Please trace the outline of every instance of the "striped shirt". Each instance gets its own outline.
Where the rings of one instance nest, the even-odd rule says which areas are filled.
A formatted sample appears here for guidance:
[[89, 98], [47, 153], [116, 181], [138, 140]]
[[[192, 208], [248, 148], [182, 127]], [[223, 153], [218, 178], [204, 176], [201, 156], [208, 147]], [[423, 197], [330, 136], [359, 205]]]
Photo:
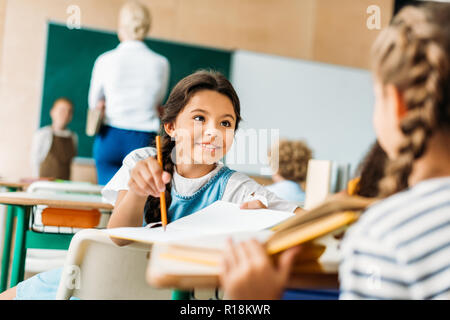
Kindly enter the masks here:
[[410, 189], [392, 196], [385, 200], [375, 204], [365, 212], [358, 222], [349, 229], [342, 243], [342, 262], [339, 269], [339, 275], [341, 287], [340, 299], [450, 299], [450, 177], [425, 180], [419, 183]]

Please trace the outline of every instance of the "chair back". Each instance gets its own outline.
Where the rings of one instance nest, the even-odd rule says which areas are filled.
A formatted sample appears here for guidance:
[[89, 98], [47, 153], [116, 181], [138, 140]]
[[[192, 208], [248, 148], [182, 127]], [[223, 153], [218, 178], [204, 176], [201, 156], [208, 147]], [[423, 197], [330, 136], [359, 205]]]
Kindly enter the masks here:
[[100, 230], [92, 229], [86, 229], [76, 233], [71, 242], [65, 263], [56, 297], [56, 299], [68, 299], [73, 296], [82, 299], [108, 300], [113, 299], [125, 300], [130, 299], [136, 300], [149, 299], [171, 299], [171, 290], [154, 288], [149, 286], [146, 281], [145, 276], [151, 246], [135, 243], [127, 246], [119, 247], [108, 236]]

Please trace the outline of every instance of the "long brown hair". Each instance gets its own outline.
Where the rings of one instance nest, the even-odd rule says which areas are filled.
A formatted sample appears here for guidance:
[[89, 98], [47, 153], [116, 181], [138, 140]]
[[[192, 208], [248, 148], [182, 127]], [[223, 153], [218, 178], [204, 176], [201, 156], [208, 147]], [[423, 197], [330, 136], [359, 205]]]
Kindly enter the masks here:
[[[162, 158], [164, 166], [164, 170], [173, 175], [175, 165], [172, 159], [172, 153], [175, 147], [175, 142], [166, 132], [164, 128], [164, 124], [173, 123], [178, 115], [184, 108], [194, 94], [202, 90], [213, 90], [226, 96], [231, 100], [236, 117], [235, 128], [236, 132], [241, 119], [240, 112], [240, 101], [231, 83], [221, 73], [213, 71], [200, 70], [180, 80], [172, 90], [165, 105], [164, 104], [160, 130], [161, 140]], [[147, 223], [160, 221], [160, 205], [159, 198], [149, 196], [146, 202], [144, 210], [145, 219]], [[172, 184], [171, 182], [166, 185], [166, 205], [169, 209], [172, 200], [170, 192]]]
[[401, 120], [400, 125], [404, 138], [399, 150], [397, 158], [388, 161], [385, 171], [385, 176], [380, 182], [380, 189], [383, 196], [388, 196], [401, 190], [402, 182], [407, 180], [412, 170], [413, 163], [425, 153], [429, 138], [437, 130], [450, 128], [450, 105], [449, 101], [450, 79], [450, 5], [434, 3], [421, 6], [408, 6], [402, 9], [387, 28], [381, 32], [374, 45], [372, 58], [374, 71], [379, 80], [384, 84], [392, 84], [401, 92], [408, 112]]
[[[356, 189], [356, 194], [360, 196], [367, 197], [378, 197], [380, 193], [379, 187], [379, 183], [384, 176], [386, 164], [388, 160], [388, 157], [386, 153], [379, 144], [377, 140], [372, 145], [367, 153], [363, 159], [358, 166], [356, 171], [356, 175], [359, 179]], [[405, 181], [401, 188], [405, 188], [406, 184]]]

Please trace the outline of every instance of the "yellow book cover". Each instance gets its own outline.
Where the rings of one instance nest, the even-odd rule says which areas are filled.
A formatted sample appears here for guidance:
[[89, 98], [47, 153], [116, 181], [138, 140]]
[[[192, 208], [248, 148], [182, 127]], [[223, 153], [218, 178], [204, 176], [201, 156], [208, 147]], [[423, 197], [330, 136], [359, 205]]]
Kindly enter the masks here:
[[297, 245], [303, 244], [302, 254], [296, 259], [293, 271], [300, 273], [319, 273], [329, 271], [327, 266], [321, 265], [318, 261], [326, 249], [324, 245], [312, 241], [331, 234], [340, 233], [357, 220], [361, 212], [376, 200], [354, 196], [342, 195], [335, 195], [315, 208], [303, 214], [296, 215], [278, 224], [270, 230], [266, 230], [206, 236], [167, 243], [156, 243], [153, 247], [147, 274], [147, 278], [152, 285], [159, 286], [172, 286], [188, 288], [194, 286], [206, 286], [217, 285], [222, 252], [227, 238], [232, 238], [234, 242], [254, 238], [265, 245], [268, 254], [272, 255], [275, 261], [280, 252]]

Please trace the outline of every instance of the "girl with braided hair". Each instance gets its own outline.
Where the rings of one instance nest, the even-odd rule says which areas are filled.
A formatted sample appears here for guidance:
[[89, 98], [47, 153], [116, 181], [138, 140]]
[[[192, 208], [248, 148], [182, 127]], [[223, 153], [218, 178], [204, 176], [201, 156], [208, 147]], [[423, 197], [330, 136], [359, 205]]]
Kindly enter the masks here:
[[[361, 219], [348, 233], [342, 245], [344, 259], [340, 269], [341, 297], [347, 299], [361, 298], [384, 299], [450, 299], [450, 98], [450, 4], [431, 4], [419, 7], [406, 7], [394, 18], [390, 26], [381, 33], [373, 47], [373, 64], [376, 102], [373, 119], [378, 141], [388, 156], [384, 177], [380, 182], [379, 190], [385, 199], [368, 210]], [[408, 189], [404, 185], [404, 181], [408, 181]]]
[[[384, 199], [371, 206], [346, 233], [342, 245], [342, 262], [339, 267], [340, 299], [450, 299], [450, 66], [450, 4], [435, 3], [421, 6], [409, 6], [402, 9], [387, 28], [382, 31], [373, 46], [373, 68], [376, 100], [373, 118], [377, 139], [389, 158], [379, 190]], [[275, 269], [259, 244], [254, 241], [235, 245], [231, 243], [224, 257], [222, 283], [228, 297], [244, 299], [269, 298], [280, 298], [288, 277], [279, 277], [280, 271], [285, 275], [291, 266], [285, 262], [281, 268]]]
[[[164, 108], [160, 133], [162, 137], [162, 161], [165, 167], [161, 169], [156, 159], [156, 149], [152, 147], [137, 149], [126, 157], [123, 167], [105, 187], [102, 193], [108, 199], [115, 202], [115, 209], [109, 222], [108, 228], [142, 225], [142, 211], [146, 223], [161, 221], [159, 193], [165, 191], [169, 222], [195, 212], [219, 200], [241, 204], [241, 208], [254, 209], [263, 207], [282, 211], [299, 212], [303, 211], [295, 203], [283, 200], [242, 173], [236, 172], [223, 165], [220, 161], [230, 149], [241, 118], [239, 99], [230, 82], [218, 72], [198, 71], [180, 81], [173, 89]], [[125, 242], [115, 239], [119, 244]]]
[[[148, 223], [161, 221], [159, 193], [165, 191], [169, 222], [200, 210], [218, 200], [222, 200], [239, 204], [244, 208], [249, 209], [265, 207], [280, 211], [303, 212], [296, 204], [281, 199], [245, 175], [227, 168], [220, 161], [231, 147], [240, 119], [240, 101], [230, 82], [218, 72], [199, 71], [182, 79], [173, 89], [165, 105], [160, 133], [162, 137], [162, 153], [164, 168], [160, 168], [156, 158], [156, 150], [153, 146], [135, 150], [125, 157], [122, 166], [101, 192], [107, 201], [115, 205], [107, 228], [124, 227], [138, 227]], [[30, 278], [1, 294], [0, 298], [33, 299], [54, 299], [61, 275], [62, 269], [53, 269]], [[113, 239], [119, 245], [125, 245], [130, 241]]]

